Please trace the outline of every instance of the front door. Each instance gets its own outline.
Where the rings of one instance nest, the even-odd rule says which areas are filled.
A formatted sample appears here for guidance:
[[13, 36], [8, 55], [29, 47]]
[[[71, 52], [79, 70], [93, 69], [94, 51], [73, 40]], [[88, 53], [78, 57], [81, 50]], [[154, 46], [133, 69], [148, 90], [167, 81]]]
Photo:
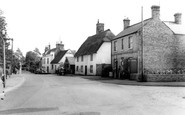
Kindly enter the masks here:
[[87, 75], [87, 66], [85, 66], [85, 75]]

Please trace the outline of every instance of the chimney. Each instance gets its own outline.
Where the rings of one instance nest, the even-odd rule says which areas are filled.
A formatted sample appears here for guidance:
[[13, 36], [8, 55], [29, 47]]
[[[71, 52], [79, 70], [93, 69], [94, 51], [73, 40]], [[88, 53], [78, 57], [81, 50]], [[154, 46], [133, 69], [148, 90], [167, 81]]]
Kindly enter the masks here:
[[96, 25], [96, 34], [98, 34], [104, 31], [104, 24], [103, 23], [99, 23], [99, 19]]
[[64, 44], [62, 44], [62, 41], [56, 43], [56, 48], [59, 50], [64, 50]]
[[124, 29], [125, 29], [130, 26], [130, 20], [127, 18], [123, 20], [124, 25]]
[[152, 18], [155, 19], [160, 19], [160, 6], [153, 5], [151, 8], [152, 12]]
[[181, 24], [181, 15], [183, 14], [179, 13], [175, 13], [174, 16], [176, 25], [177, 24]]

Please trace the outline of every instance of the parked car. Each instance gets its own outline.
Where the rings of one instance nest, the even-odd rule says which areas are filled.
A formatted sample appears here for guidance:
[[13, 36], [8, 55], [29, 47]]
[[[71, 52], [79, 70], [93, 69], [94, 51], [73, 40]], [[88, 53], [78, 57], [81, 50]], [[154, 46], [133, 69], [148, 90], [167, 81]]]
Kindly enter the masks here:
[[42, 74], [47, 72], [42, 68], [38, 68], [37, 70], [36, 68], [35, 74]]
[[66, 72], [64, 67], [59, 67], [57, 71], [57, 74], [61, 75], [65, 75], [65, 71]]

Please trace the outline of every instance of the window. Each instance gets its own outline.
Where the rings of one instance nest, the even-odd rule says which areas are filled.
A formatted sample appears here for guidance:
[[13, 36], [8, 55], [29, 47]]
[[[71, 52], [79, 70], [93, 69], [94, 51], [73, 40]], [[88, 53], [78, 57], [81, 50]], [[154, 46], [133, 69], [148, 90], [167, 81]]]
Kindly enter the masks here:
[[52, 63], [52, 71], [54, 69], [54, 65]]
[[49, 58], [47, 58], [47, 64], [49, 64]]
[[55, 71], [57, 68], [55, 64], [55, 66]]
[[83, 66], [81, 66], [81, 72], [83, 72]]
[[128, 39], [128, 48], [131, 49], [132, 49], [133, 45], [132, 47], [133, 44], [133, 41], [131, 36], [129, 36]]
[[76, 68], [76, 71], [78, 71], [78, 65]]
[[83, 56], [81, 56], [81, 60], [83, 63]]
[[117, 51], [117, 41], [114, 41], [114, 51]]
[[123, 39], [121, 39], [121, 45], [122, 51], [124, 48], [124, 46]]
[[93, 73], [93, 65], [90, 65], [90, 73]]
[[90, 57], [90, 61], [93, 61], [93, 54], [91, 54]]
[[77, 57], [77, 62], [79, 62], [79, 57]]

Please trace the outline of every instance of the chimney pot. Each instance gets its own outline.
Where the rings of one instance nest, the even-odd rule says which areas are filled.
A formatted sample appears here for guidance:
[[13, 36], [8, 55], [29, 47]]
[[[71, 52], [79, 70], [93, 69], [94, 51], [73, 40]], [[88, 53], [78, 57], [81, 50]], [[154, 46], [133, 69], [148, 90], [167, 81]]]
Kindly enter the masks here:
[[175, 13], [174, 16], [176, 25], [177, 24], [181, 24], [181, 15], [183, 14], [179, 13]]
[[125, 29], [130, 26], [130, 20], [127, 18], [123, 20], [124, 25], [124, 29]]

